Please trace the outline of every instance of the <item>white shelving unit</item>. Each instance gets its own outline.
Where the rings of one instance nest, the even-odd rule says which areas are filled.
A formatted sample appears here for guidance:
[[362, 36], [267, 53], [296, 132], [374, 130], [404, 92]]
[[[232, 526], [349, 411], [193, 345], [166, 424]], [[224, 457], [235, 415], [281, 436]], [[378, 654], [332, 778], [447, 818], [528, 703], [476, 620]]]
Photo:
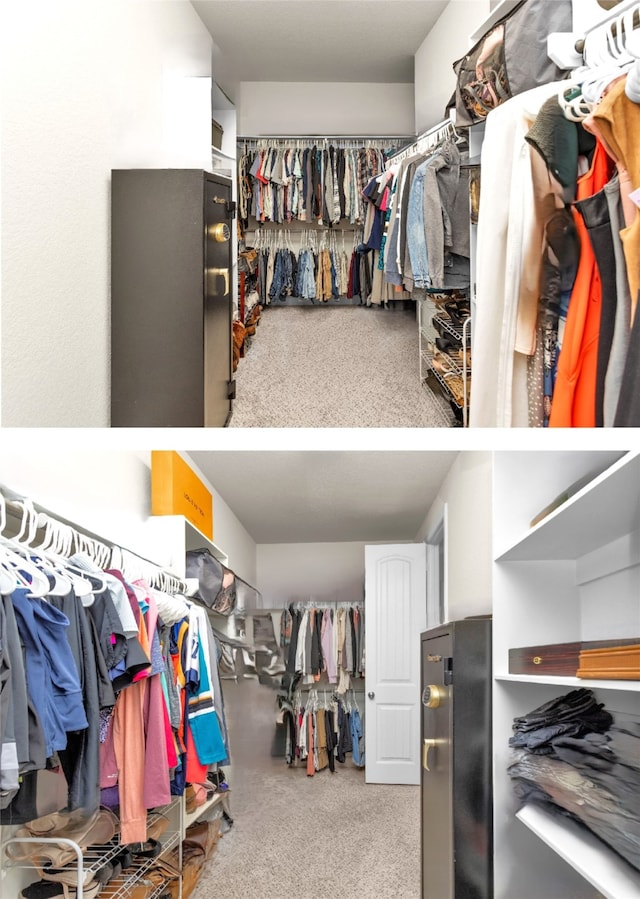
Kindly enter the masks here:
[[[620, 690], [620, 680], [591, 679], [563, 676], [555, 676], [549, 675], [545, 677], [544, 683], [565, 687], [567, 691], [581, 687], [589, 689], [608, 690]], [[506, 675], [498, 675], [495, 679], [499, 681], [535, 684], [540, 682], [540, 675], [508, 674]], [[640, 692], [640, 681], [627, 681], [625, 685], [625, 690], [631, 692]]]
[[[508, 653], [510, 648], [578, 640], [623, 639], [640, 635], [640, 452], [519, 452], [494, 454], [494, 478], [493, 740], [494, 752], [494, 870], [496, 899], [523, 897], [530, 899], [589, 899], [600, 896], [619, 899], [640, 895], [640, 873], [588, 830], [533, 807], [518, 808], [507, 769], [512, 759], [508, 742], [514, 718], [576, 687], [588, 687], [613, 715], [638, 714], [639, 681], [586, 680], [562, 676], [509, 674]], [[528, 527], [533, 517], [571, 483], [592, 472], [592, 481], [534, 527]]]
[[187, 812], [185, 807], [183, 814], [183, 823], [182, 838], [184, 840], [187, 828], [200, 819], [210, 817], [211, 813], [216, 806], [220, 805], [225, 812], [230, 815], [229, 803], [228, 799], [229, 791], [215, 792], [211, 798], [191, 812]]
[[[1, 879], [0, 894], [8, 899], [18, 896], [20, 890], [41, 878], [33, 859], [28, 859], [29, 843], [43, 842], [70, 848], [75, 854], [76, 858], [66, 866], [77, 878], [75, 886], [69, 886], [68, 895], [82, 895], [82, 884], [86, 875], [92, 878], [106, 864], [114, 859], [123, 849], [117, 833], [109, 843], [83, 848], [71, 840], [48, 837], [41, 840], [33, 838], [21, 839], [12, 834], [3, 835], [0, 856]], [[162, 849], [160, 857], [170, 861], [177, 849], [177, 868], [181, 869], [182, 857], [181, 843], [187, 825], [184, 821], [184, 804], [181, 797], [177, 797], [167, 806], [149, 813], [150, 822], [159, 814], [165, 816], [170, 824], [160, 837]], [[111, 881], [99, 892], [113, 899], [128, 899], [144, 889], [143, 882], [145, 876], [154, 866], [155, 859], [134, 854], [134, 863]], [[155, 899], [165, 894], [167, 887], [166, 882], [144, 891], [146, 899]], [[25, 856], [19, 861], [11, 861], [9, 851]], [[180, 881], [178, 895], [182, 896], [182, 885]], [[58, 896], [63, 896], [63, 888], [61, 884]], [[15, 831], [15, 826], [6, 830]]]
[[146, 526], [153, 534], [156, 544], [160, 563], [178, 576], [184, 579], [186, 572], [186, 551], [194, 549], [207, 548], [215, 558], [224, 564], [228, 564], [228, 557], [224, 550], [199, 531], [196, 527], [183, 516], [179, 515], [164, 515], [160, 516], [151, 516], [147, 519]]
[[[454, 324], [434, 303], [427, 292], [426, 296], [418, 300], [419, 365], [421, 383], [424, 384], [429, 375], [434, 376], [441, 386], [447, 399], [453, 401], [462, 414], [462, 423], [465, 428], [468, 423], [468, 411], [471, 377], [470, 353], [471, 349], [471, 318], [467, 317], [462, 325]], [[462, 359], [456, 359], [438, 351], [434, 342], [442, 335], [453, 341], [462, 353]], [[447, 371], [440, 369], [437, 364], [438, 358], [446, 360]], [[440, 331], [434, 326], [434, 319], [439, 323]]]
[[569, 820], [559, 820], [541, 808], [527, 805], [515, 815], [525, 825], [602, 894], [610, 899], [635, 899], [638, 895], [638, 878], [628, 864], [607, 849], [599, 839]]

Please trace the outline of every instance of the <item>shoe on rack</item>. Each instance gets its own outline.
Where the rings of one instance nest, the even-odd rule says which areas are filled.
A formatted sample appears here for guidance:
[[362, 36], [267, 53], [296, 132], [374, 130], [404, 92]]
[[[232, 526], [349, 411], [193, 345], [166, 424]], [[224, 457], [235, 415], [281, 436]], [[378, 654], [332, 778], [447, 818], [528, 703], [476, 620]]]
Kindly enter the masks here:
[[442, 338], [446, 338], [451, 336], [450, 332], [447, 327], [447, 325], [440, 316], [442, 314], [432, 317], [432, 325], [437, 332]]
[[[54, 883], [65, 884], [76, 887], [78, 882], [77, 872], [77, 868], [75, 864], [70, 864], [65, 867], [59, 868], [55, 868], [46, 866], [38, 869], [43, 879]], [[109, 861], [100, 867], [97, 871], [84, 869], [84, 876], [83, 887], [85, 890], [96, 881], [103, 885], [114, 877], [114, 864]]]
[[460, 348], [460, 341], [452, 338], [453, 337], [440, 337], [435, 339], [435, 344], [438, 350], [442, 352], [454, 354]]
[[[20, 894], [21, 899], [77, 899], [78, 895], [77, 889], [70, 886], [65, 883], [58, 883], [46, 880], [42, 880], [25, 887]], [[82, 899], [95, 899], [102, 888], [103, 884], [97, 881], [92, 881], [89, 885], [83, 888], [81, 895]]]
[[432, 365], [433, 369], [442, 375], [452, 374], [456, 373], [457, 370], [451, 358], [446, 354], [437, 351], [432, 360]]
[[469, 307], [452, 302], [449, 302], [444, 305], [444, 310], [454, 324], [461, 328], [463, 327], [465, 320], [469, 317], [470, 313]]

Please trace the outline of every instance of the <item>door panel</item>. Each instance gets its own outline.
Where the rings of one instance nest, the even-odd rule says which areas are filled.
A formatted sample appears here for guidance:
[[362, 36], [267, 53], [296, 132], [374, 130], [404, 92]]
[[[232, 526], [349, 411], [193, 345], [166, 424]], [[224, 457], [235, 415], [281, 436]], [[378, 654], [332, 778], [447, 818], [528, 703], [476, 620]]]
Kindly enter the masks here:
[[[452, 638], [449, 633], [423, 641], [423, 683], [425, 687], [432, 686], [438, 690], [423, 691], [422, 700], [423, 767], [422, 774], [422, 878], [424, 899], [450, 899], [454, 896], [453, 879], [452, 757], [452, 735], [453, 729], [452, 698], [452, 687], [445, 684], [445, 659], [452, 657]], [[437, 704], [432, 709], [425, 705], [426, 701]]]
[[205, 192], [205, 266], [204, 350], [205, 404], [204, 423], [206, 427], [225, 426], [231, 407], [229, 396], [229, 382], [232, 375], [231, 362], [232, 330], [232, 276], [230, 246], [231, 226], [227, 204], [230, 199], [230, 187], [207, 180]]
[[420, 784], [420, 634], [426, 624], [425, 544], [407, 544], [395, 546], [369, 546], [365, 547], [366, 577], [365, 619], [366, 625], [366, 681], [367, 703], [365, 721], [367, 753], [366, 758], [366, 781], [371, 783]]

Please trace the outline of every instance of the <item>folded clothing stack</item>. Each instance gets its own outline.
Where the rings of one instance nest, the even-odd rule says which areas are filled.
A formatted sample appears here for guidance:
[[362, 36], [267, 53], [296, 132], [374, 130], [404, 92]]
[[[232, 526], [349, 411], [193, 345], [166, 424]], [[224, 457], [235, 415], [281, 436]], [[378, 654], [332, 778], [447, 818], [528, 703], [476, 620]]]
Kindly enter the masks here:
[[555, 699], [514, 720], [514, 734], [508, 742], [514, 750], [514, 760], [508, 769], [517, 796], [523, 804], [534, 802], [578, 820], [640, 871], [640, 820], [637, 813], [637, 798], [640, 787], [640, 720], [624, 715], [616, 724], [611, 713], [598, 703], [590, 690], [578, 689]]

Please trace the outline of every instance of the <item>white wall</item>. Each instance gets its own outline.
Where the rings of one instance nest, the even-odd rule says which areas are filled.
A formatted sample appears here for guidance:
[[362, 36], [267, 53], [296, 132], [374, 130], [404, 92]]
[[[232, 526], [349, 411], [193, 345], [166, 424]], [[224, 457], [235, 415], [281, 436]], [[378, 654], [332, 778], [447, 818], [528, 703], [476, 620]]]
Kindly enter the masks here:
[[257, 549], [257, 586], [262, 594], [263, 608], [284, 608], [292, 601], [313, 599], [317, 601], [343, 600], [348, 601], [362, 600], [364, 595], [364, 542], [339, 542], [334, 543], [284, 544], [258, 544]]
[[[147, 520], [151, 512], [151, 455], [149, 451], [71, 451], [46, 447], [39, 451], [29, 450], [19, 453], [0, 453], [0, 484], [30, 499], [35, 503], [46, 508], [55, 517], [66, 518], [70, 522], [158, 564], [166, 564], [175, 555], [167, 542], [175, 532], [172, 527], [165, 529], [158, 527], [156, 521], [151, 528]], [[230, 565], [238, 575], [252, 585], [256, 582], [256, 545], [227, 504], [192, 462], [183, 454], [189, 463], [212, 491], [214, 506], [214, 541], [227, 553]]]
[[44, 507], [55, 517], [63, 518], [104, 538], [155, 562], [154, 547], [145, 531], [144, 524], [150, 512], [151, 491], [148, 452], [91, 451], [58, 450], [48, 445], [42, 449], [0, 454], [0, 484]]
[[181, 453], [191, 467], [211, 490], [213, 498], [214, 542], [227, 554], [230, 566], [237, 575], [259, 590], [258, 581], [256, 544], [232, 510], [207, 478], [189, 457], [188, 453]]
[[176, 76], [211, 76], [212, 38], [187, 0], [160, 2], [153, 0], [34, 0], [28, 3], [3, 4], [2, 28], [2, 258], [2, 426], [105, 426], [109, 425], [110, 361], [110, 244], [109, 221], [110, 169], [123, 167], [201, 166], [210, 138], [209, 110], [202, 106], [201, 96], [209, 106], [210, 89], [200, 92], [191, 109], [192, 117], [206, 116], [206, 128], [192, 118], [193, 130], [207, 136], [204, 148], [195, 142], [188, 152], [176, 139], [171, 100]]
[[241, 82], [235, 99], [238, 115], [238, 134], [242, 136], [279, 135], [380, 135], [414, 135], [414, 89], [412, 84], [311, 83], [297, 82]]
[[460, 453], [443, 483], [416, 537], [416, 541], [422, 541], [432, 532], [442, 513], [443, 503], [447, 504], [448, 543], [447, 548], [448, 620], [456, 620], [469, 615], [490, 613], [492, 608], [492, 453], [468, 451]]
[[456, 82], [452, 66], [454, 62], [466, 53], [470, 46], [469, 37], [486, 19], [490, 11], [490, 0], [451, 0], [420, 47], [415, 55], [415, 129], [418, 133], [445, 119], [445, 107], [454, 91]]

